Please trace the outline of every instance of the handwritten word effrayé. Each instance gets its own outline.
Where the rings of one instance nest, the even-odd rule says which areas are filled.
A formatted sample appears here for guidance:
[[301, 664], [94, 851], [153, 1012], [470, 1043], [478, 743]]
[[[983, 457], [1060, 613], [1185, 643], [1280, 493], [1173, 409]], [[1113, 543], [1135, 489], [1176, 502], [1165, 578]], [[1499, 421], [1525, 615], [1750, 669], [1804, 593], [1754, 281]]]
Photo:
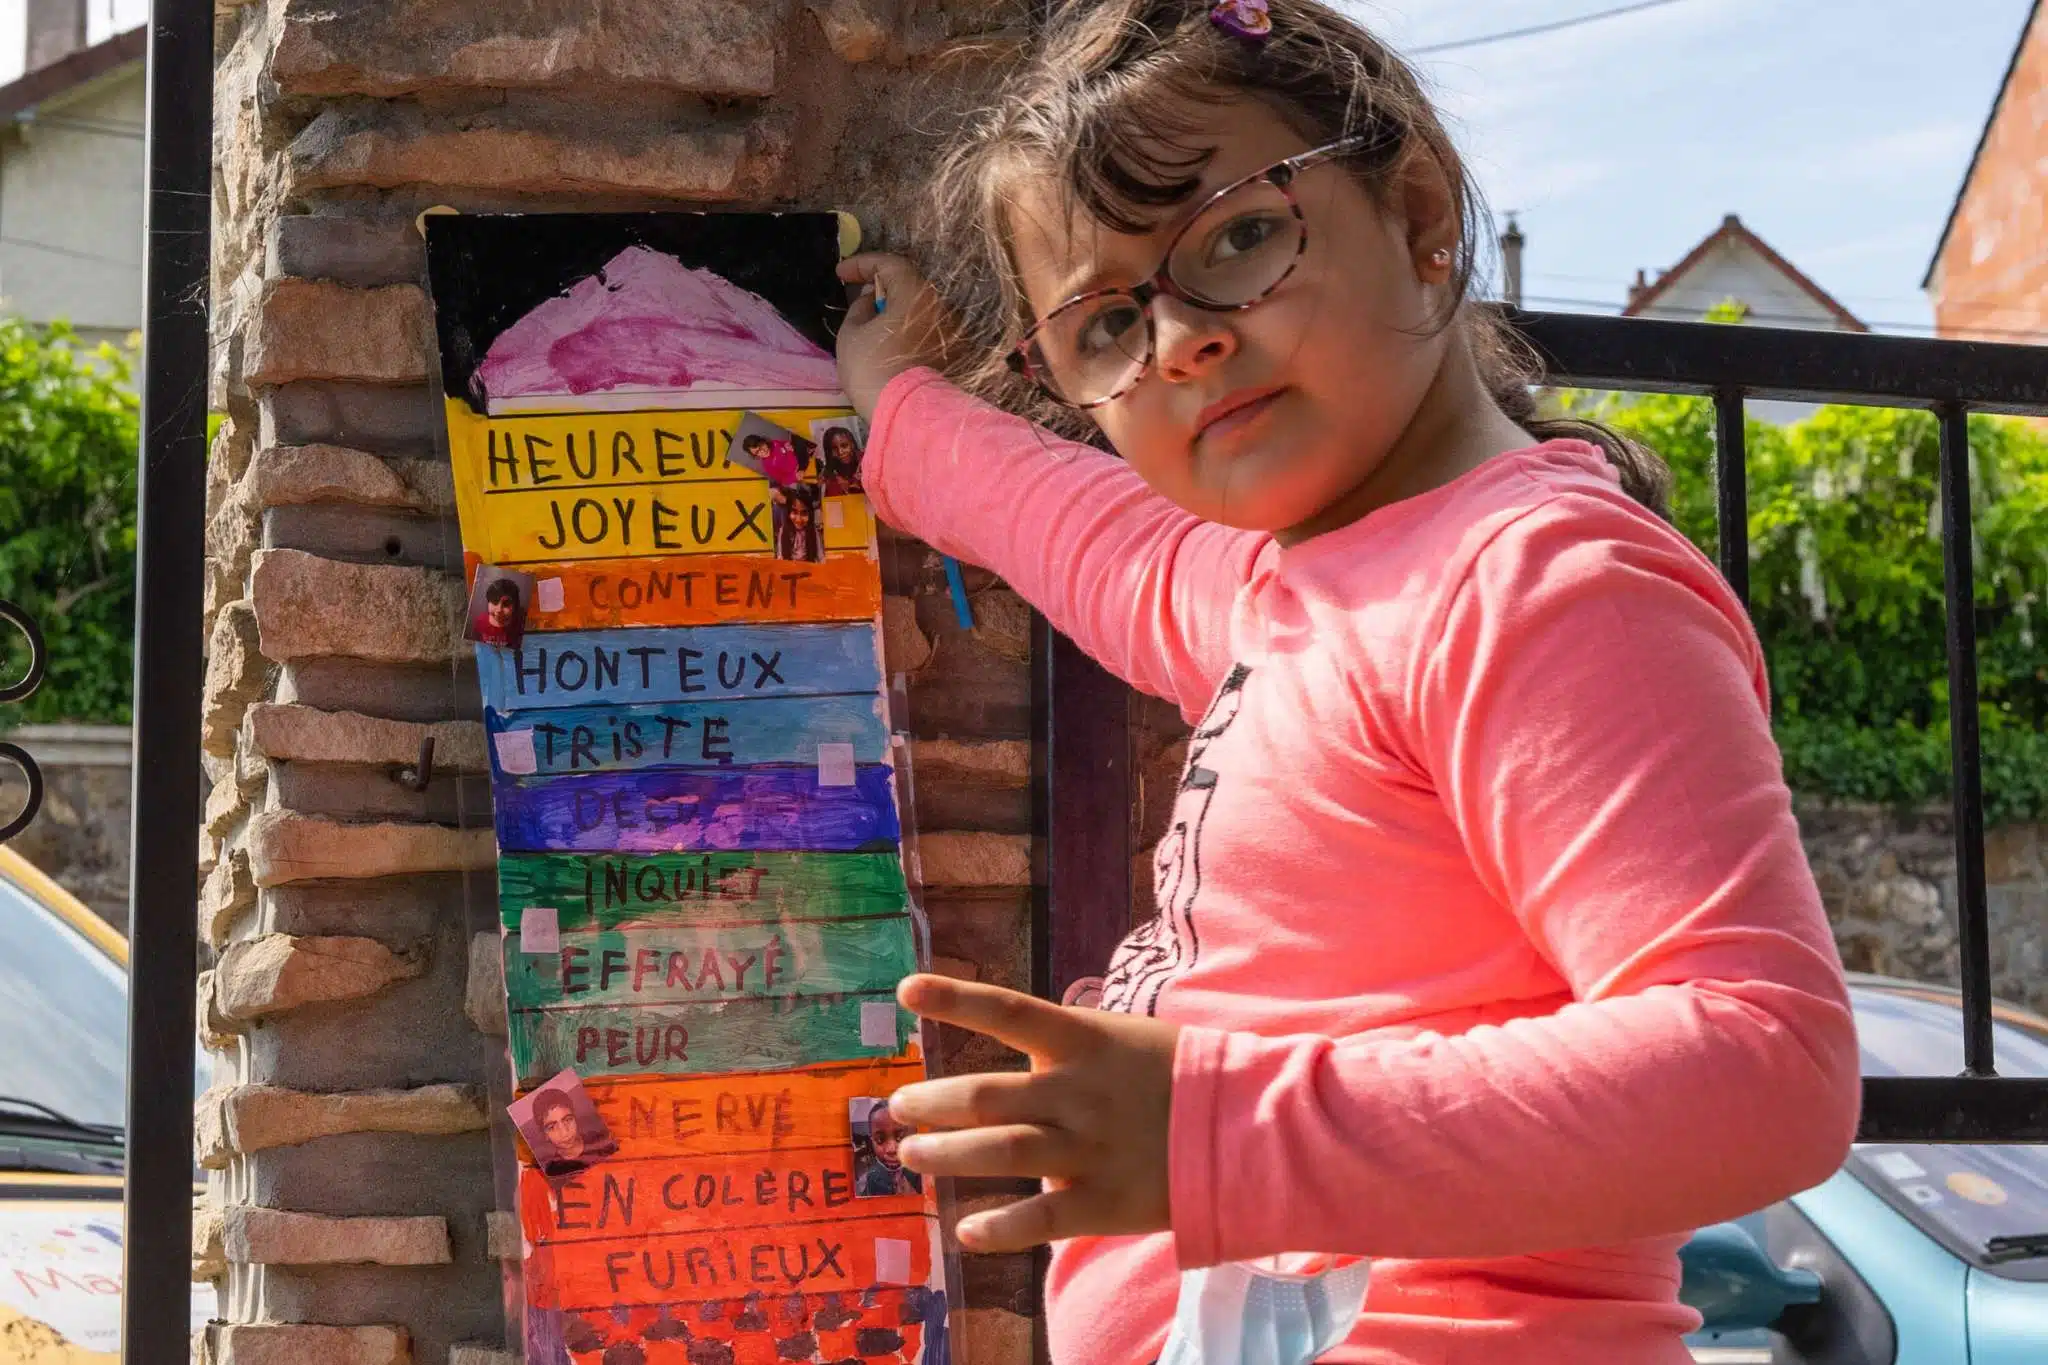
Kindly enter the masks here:
[[574, 946], [562, 948], [559, 955], [560, 989], [566, 997], [592, 990], [610, 991], [615, 977], [629, 980], [631, 992], [641, 992], [651, 982], [658, 988], [681, 988], [689, 991], [746, 992], [748, 971], [759, 964], [757, 991], [772, 991], [789, 955], [780, 935], [772, 935], [752, 952], [733, 952], [710, 946], [698, 953], [688, 949], [660, 950], [642, 947], [629, 955], [624, 949], [603, 949], [593, 954], [590, 949]]

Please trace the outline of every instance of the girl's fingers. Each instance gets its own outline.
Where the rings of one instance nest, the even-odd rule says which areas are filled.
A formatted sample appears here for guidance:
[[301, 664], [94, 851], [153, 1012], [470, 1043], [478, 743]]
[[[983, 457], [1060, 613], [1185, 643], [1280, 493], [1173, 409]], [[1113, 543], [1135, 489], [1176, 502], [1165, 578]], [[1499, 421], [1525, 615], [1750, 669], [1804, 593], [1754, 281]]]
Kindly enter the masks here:
[[904, 979], [897, 993], [901, 1005], [924, 1018], [961, 1027], [993, 1038], [1038, 1060], [1058, 1060], [1091, 1050], [1101, 1042], [1100, 1030], [1084, 1021], [1083, 1015], [1096, 1013], [1071, 1010], [1014, 990], [920, 973]]
[[947, 1133], [921, 1133], [905, 1139], [900, 1150], [904, 1164], [923, 1174], [944, 1177], [1075, 1178], [1083, 1174], [1086, 1163], [1069, 1134], [1045, 1126], [1018, 1124]]
[[1057, 1086], [1047, 1075], [1019, 1072], [999, 1072], [936, 1079], [905, 1086], [890, 1095], [891, 1113], [903, 1122], [921, 1128], [973, 1128], [1006, 1123], [1058, 1123], [1062, 1106], [1057, 1103]]
[[1114, 1230], [1092, 1213], [1093, 1201], [1080, 1187], [1068, 1186], [1027, 1198], [999, 1209], [971, 1215], [959, 1221], [955, 1233], [963, 1249], [980, 1254], [1024, 1251], [1051, 1241], [1077, 1236], [1105, 1233]]

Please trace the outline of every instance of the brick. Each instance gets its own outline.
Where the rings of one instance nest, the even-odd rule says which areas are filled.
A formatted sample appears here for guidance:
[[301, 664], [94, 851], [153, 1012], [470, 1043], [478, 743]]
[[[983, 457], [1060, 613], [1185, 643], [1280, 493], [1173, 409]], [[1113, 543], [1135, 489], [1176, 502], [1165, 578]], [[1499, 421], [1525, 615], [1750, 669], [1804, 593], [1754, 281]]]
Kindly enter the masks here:
[[466, 649], [459, 637], [465, 595], [457, 577], [415, 567], [359, 564], [326, 559], [295, 550], [260, 550], [252, 559], [250, 599], [260, 633], [262, 654], [281, 663], [309, 656], [340, 656], [392, 663], [444, 663]]
[[329, 282], [288, 278], [272, 281], [262, 293], [244, 361], [244, 382], [253, 385], [275, 385], [304, 380], [339, 380], [391, 384], [418, 383], [427, 377], [428, 304], [423, 289], [409, 283], [364, 289]]
[[344, 1134], [393, 1133], [435, 1136], [484, 1130], [488, 1123], [480, 1094], [473, 1086], [442, 1084], [412, 1088], [340, 1092], [311, 1092], [266, 1085], [231, 1086], [209, 1093], [221, 1117], [203, 1126], [208, 1139], [201, 1142], [201, 1162], [209, 1168], [224, 1168], [232, 1157]]
[[290, 277], [330, 280], [342, 284], [364, 287], [419, 281], [425, 269], [424, 239], [405, 218], [368, 219], [338, 214], [294, 214], [279, 217], [270, 224], [266, 245], [265, 274], [271, 278]]
[[246, 850], [235, 848], [226, 852], [207, 875], [200, 892], [198, 904], [200, 935], [216, 951], [224, 946], [237, 919], [257, 905], [257, 891]]
[[294, 548], [324, 558], [355, 562], [424, 567], [458, 574], [464, 565], [458, 528], [452, 521], [407, 511], [338, 502], [323, 502], [269, 508], [262, 513], [260, 544], [263, 549]]
[[271, 933], [229, 944], [215, 968], [215, 990], [220, 1015], [231, 1022], [247, 1021], [317, 1003], [358, 999], [376, 994], [393, 983], [422, 975], [425, 964], [423, 951], [396, 951], [378, 940], [349, 936], [299, 936]]
[[234, 739], [247, 706], [262, 695], [267, 675], [267, 665], [261, 653], [260, 630], [252, 603], [245, 600], [229, 604], [219, 612], [209, 639], [202, 697], [203, 716], [202, 747], [211, 754], [226, 755], [233, 753]]
[[917, 672], [930, 661], [933, 652], [931, 643], [918, 625], [915, 602], [907, 597], [890, 595], [883, 598], [884, 657], [890, 672]]
[[433, 764], [436, 771], [488, 772], [482, 723], [460, 720], [426, 725], [298, 705], [259, 702], [245, 713], [243, 743], [250, 752], [275, 760], [409, 766], [417, 761], [423, 739], [434, 740]]
[[389, 718], [426, 723], [477, 716], [482, 706], [473, 652], [450, 663], [405, 665], [341, 658], [304, 658], [287, 663], [281, 672], [276, 693], [277, 700], [329, 710], [353, 710]]
[[535, 195], [627, 194], [713, 202], [742, 197], [752, 179], [769, 172], [766, 152], [750, 158], [746, 131], [720, 126], [681, 130], [652, 123], [630, 134], [607, 137], [572, 126], [547, 131], [504, 111], [479, 114], [455, 124], [410, 107], [388, 107], [369, 112], [331, 108], [320, 113], [298, 134], [289, 151], [294, 192], [426, 185], [440, 192], [462, 190]]
[[216, 996], [216, 971], [207, 970], [200, 973], [195, 983], [197, 1027], [201, 1043], [210, 1050], [218, 1052], [230, 1052], [236, 1048], [236, 1032], [233, 1026], [219, 1014]]
[[213, 1327], [212, 1349], [218, 1365], [409, 1365], [413, 1358], [408, 1329], [394, 1325], [346, 1326], [279, 1324], [220, 1323]]
[[981, 742], [932, 739], [916, 741], [911, 748], [915, 775], [920, 779], [929, 777], [947, 780], [980, 782], [1003, 788], [1020, 788], [1028, 786], [1030, 779], [1030, 746], [1027, 742], [1007, 740]]
[[971, 598], [971, 608], [975, 621], [972, 633], [976, 641], [998, 657], [1019, 663], [1028, 663], [1031, 656], [1032, 610], [1023, 598], [1007, 588], [990, 588]]
[[523, 1253], [523, 1231], [517, 1213], [505, 1210], [492, 1210], [486, 1213], [487, 1253], [494, 1260], [518, 1260]]
[[318, 878], [371, 878], [433, 872], [488, 870], [495, 865], [496, 848], [491, 828], [455, 829], [442, 826], [385, 822], [351, 824], [284, 811], [267, 811], [251, 818], [248, 841], [252, 873], [259, 888]]
[[1029, 838], [1022, 836], [980, 832], [936, 832], [919, 834], [916, 846], [921, 879], [925, 886], [955, 888], [1010, 888], [1030, 885]]
[[439, 403], [424, 385], [415, 387], [320, 381], [306, 381], [263, 390], [258, 394], [259, 440], [262, 445], [330, 443], [369, 451], [417, 455], [433, 449], [441, 419]]
[[1001, 1308], [979, 1307], [963, 1309], [955, 1318], [960, 1339], [958, 1353], [961, 1359], [974, 1365], [1019, 1365], [1033, 1358], [1033, 1326], [1030, 1318]]
[[505, 1037], [508, 1033], [501, 939], [497, 932], [483, 931], [470, 938], [464, 1007], [465, 1014], [478, 1031], [488, 1036]]
[[458, 87], [508, 89], [574, 86], [581, 93], [611, 87], [635, 87], [721, 97], [761, 97], [775, 89], [775, 8], [735, 5], [716, 0], [615, 0], [603, 6], [564, 5], [543, 0], [447, 0], [425, 9], [401, 0], [376, 0], [339, 8], [320, 0], [285, 0], [273, 8], [275, 42], [269, 71], [283, 93], [291, 95], [390, 97]]
[[374, 454], [328, 443], [297, 446], [267, 446], [254, 453], [245, 480], [252, 507], [262, 509], [294, 504], [334, 501], [371, 506], [421, 508], [419, 496], [395, 468]]
[[192, 1281], [199, 1282], [218, 1280], [227, 1273], [227, 1264], [223, 1247], [224, 1215], [217, 1197], [210, 1192], [194, 1199], [192, 1234]]
[[236, 781], [212, 783], [203, 809], [202, 829], [209, 835], [217, 839], [224, 837], [247, 811], [250, 797]]
[[452, 467], [447, 461], [420, 459], [393, 459], [390, 465], [405, 483], [413, 505], [423, 512], [451, 516], [456, 509]]
[[844, 61], [857, 64], [882, 58], [887, 52], [900, 20], [900, 0], [813, 0], [806, 7], [818, 24], [834, 54]]
[[334, 1217], [243, 1206], [226, 1210], [224, 1248], [230, 1264], [271, 1265], [328, 1265], [369, 1264], [407, 1266], [444, 1264], [452, 1261], [446, 1220], [439, 1217]]
[[490, 779], [481, 773], [466, 774], [437, 765], [425, 790], [415, 791], [398, 782], [400, 770], [394, 766], [373, 767], [355, 763], [289, 762], [275, 765], [267, 808], [315, 816], [328, 816], [345, 822], [384, 821], [466, 827], [487, 825], [492, 807]]

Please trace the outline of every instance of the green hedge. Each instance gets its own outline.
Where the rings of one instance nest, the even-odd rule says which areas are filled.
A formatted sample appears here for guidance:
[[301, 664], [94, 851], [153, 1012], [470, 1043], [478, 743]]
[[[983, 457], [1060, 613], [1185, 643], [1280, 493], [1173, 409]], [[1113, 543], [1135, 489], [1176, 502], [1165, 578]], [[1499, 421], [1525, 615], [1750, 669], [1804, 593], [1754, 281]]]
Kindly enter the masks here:
[[[1921, 804], [1946, 798], [1950, 771], [1936, 422], [1924, 412], [1831, 406], [1789, 427], [1751, 421], [1748, 430], [1752, 608], [1768, 657], [1779, 739], [1793, 787], [1813, 794], [1880, 803]], [[2048, 438], [2022, 421], [1974, 416], [1970, 423], [1973, 486], [1974, 566], [1984, 780], [1989, 819], [2038, 818], [2048, 813], [2048, 653], [2036, 639], [2032, 622], [2048, 590]], [[1678, 479], [1674, 512], [1684, 532], [1710, 554], [1715, 544], [1712, 409], [1707, 400], [1659, 396], [1630, 401], [1564, 395], [1565, 404], [1639, 436], [1667, 457]]]

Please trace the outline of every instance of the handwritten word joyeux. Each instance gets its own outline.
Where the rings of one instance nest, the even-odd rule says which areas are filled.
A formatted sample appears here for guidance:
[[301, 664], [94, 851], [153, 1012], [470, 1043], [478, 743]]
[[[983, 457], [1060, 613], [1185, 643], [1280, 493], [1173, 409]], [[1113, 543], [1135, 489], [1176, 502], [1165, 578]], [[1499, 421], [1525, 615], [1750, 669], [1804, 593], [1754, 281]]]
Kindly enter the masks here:
[[502, 714], [549, 706], [690, 702], [757, 697], [876, 693], [882, 679], [877, 632], [871, 623], [615, 631], [585, 631], [529, 635], [516, 650], [478, 646], [479, 677], [485, 704]]

